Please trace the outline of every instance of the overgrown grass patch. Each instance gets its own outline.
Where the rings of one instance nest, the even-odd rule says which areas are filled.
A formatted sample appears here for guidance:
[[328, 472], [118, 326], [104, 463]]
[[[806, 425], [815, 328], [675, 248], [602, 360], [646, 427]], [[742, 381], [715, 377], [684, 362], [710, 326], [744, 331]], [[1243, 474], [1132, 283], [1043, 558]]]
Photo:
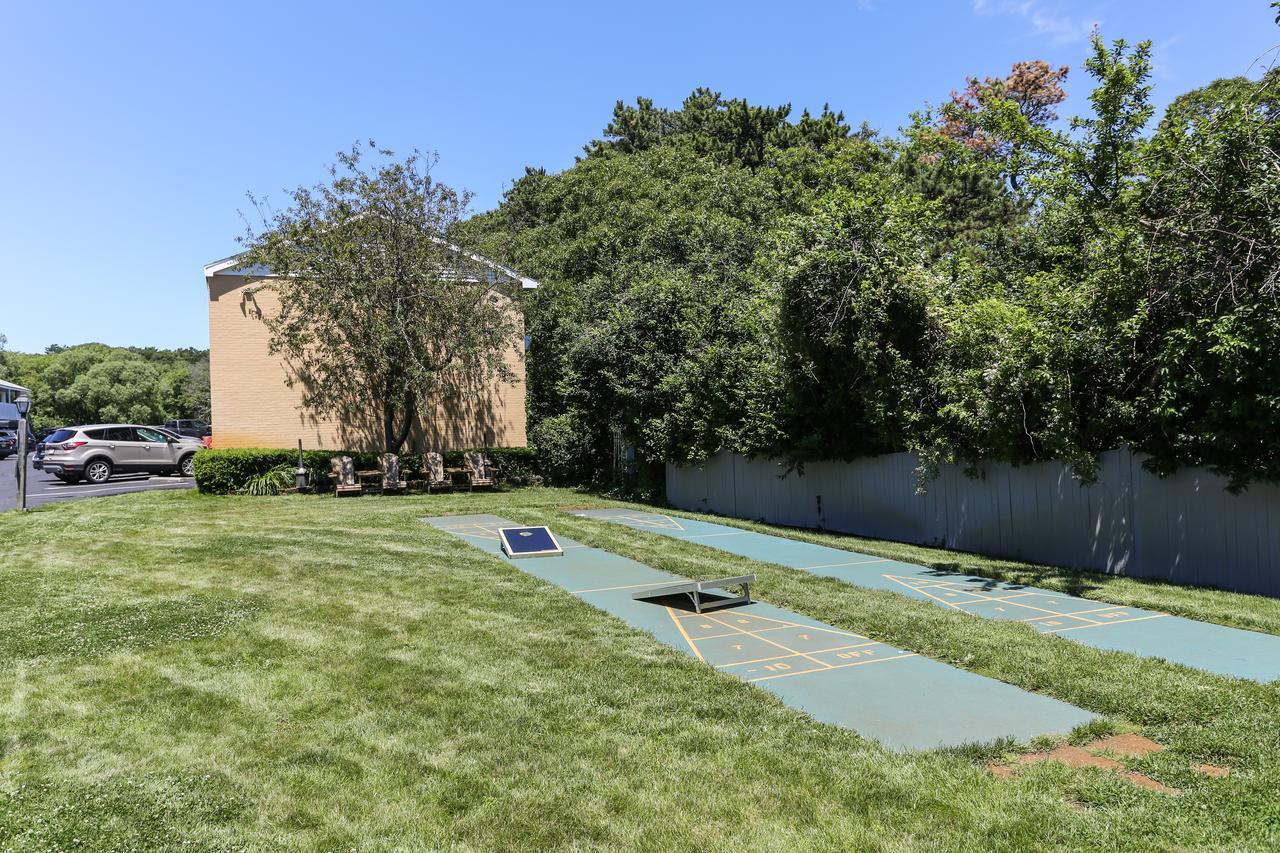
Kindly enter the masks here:
[[[933, 606], [562, 513], [558, 506], [614, 503], [561, 490], [534, 491], [344, 500], [312, 497], [226, 498], [169, 492], [61, 504], [28, 515], [0, 515], [0, 538], [21, 543], [0, 575], [0, 622], [21, 625], [27, 640], [0, 638], [0, 848], [165, 848], [545, 848], [549, 847], [974, 849], [1217, 846], [1264, 848], [1280, 844], [1279, 689], [1072, 644], [1019, 626], [951, 614]], [[489, 511], [518, 521], [551, 523], [559, 533], [692, 577], [756, 570], [762, 599], [1105, 714], [1096, 731], [1139, 729], [1169, 749], [1134, 766], [1186, 792], [1176, 799], [1137, 789], [1112, 774], [1038, 764], [1011, 781], [993, 778], [981, 765], [1014, 745], [896, 755], [845, 730], [814, 723], [761, 690], [707, 667], [561, 591], [420, 522], [425, 515]], [[1232, 776], [1212, 781], [1188, 770], [1191, 760], [1229, 764]]]

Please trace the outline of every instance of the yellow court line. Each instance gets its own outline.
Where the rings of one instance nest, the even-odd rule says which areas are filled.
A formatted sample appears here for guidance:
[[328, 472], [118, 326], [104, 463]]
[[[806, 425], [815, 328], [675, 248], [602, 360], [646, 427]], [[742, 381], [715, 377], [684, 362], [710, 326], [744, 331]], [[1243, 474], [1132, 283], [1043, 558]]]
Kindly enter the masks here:
[[811, 566], [797, 567], [799, 570], [808, 571], [825, 568], [870, 564], [888, 562], [893, 561], [888, 559], [870, 559], [868, 560], [861, 560]]
[[[798, 656], [798, 653], [794, 654], [777, 656], [743, 661], [738, 661], [714, 665], [718, 668], [730, 667], [780, 660]], [[865, 643], [848, 645], [826, 649], [815, 650], [810, 654], [820, 654], [851, 649], [860, 648], [873, 645], [884, 645], [875, 641]]]
[[992, 596], [990, 600], [1001, 601], [1006, 601], [1021, 597], [1045, 594], [1040, 592], [1026, 591], [1022, 592], [1014, 593], [1004, 596]]
[[[479, 524], [470, 524], [468, 525], [460, 525], [453, 527], [443, 529], [464, 536], [468, 536], [474, 538], [500, 540], [496, 528], [492, 529]], [[470, 529], [477, 529], [481, 531], [483, 535], [475, 533], [467, 532]]]
[[[797, 623], [753, 613], [747, 613], [746, 615], [754, 619], [759, 619], [777, 623], [780, 628], [801, 628], [863, 639], [871, 639], [863, 635], [832, 628]], [[706, 614], [687, 613], [679, 618], [700, 618]], [[759, 629], [762, 631], [775, 629]]]
[[[716, 634], [697, 637], [698, 642], [711, 639], [718, 639], [730, 637], [740, 636], [740, 633], [728, 633], [724, 634]], [[786, 630], [789, 626], [784, 625], [767, 628], [756, 629], [754, 633], [762, 633], [772, 631]]]
[[676, 616], [672, 608], [668, 606], [666, 610], [673, 620], [682, 635], [698, 659], [705, 662], [705, 658]]
[[[965, 582], [958, 581], [946, 581], [933, 578], [905, 578], [907, 577], [884, 574], [883, 576], [896, 581], [909, 588], [947, 587], [948, 588], [955, 587]], [[969, 590], [960, 589], [954, 591], [959, 591], [968, 592]]]
[[807, 654], [753, 633], [744, 629], [741, 629], [723, 622], [717, 618], [708, 616], [711, 621], [719, 622], [723, 626], [740, 632], [748, 636], [752, 636], [765, 642], [798, 656], [808, 659], [813, 662], [827, 667], [832, 666], [824, 661], [814, 658]]
[[[1074, 616], [1074, 614], [1051, 610], [1044, 608], [1005, 599], [989, 599], [989, 601], [998, 601], [1027, 609], [1037, 610], [1047, 615], [1034, 618], [1047, 618], [1048, 616], [1061, 617]], [[1106, 624], [1097, 622], [1080, 615], [1079, 620], [1095, 624]], [[962, 604], [971, 604], [977, 602], [962, 602]]]
[[[1085, 614], [1113, 610], [1126, 610], [1133, 609], [1127, 607], [1112, 605], [1114, 606], [1097, 608], [1081, 611], [1065, 612], [1057, 615], [1064, 616], [1074, 616], [1078, 614]], [[1039, 616], [1035, 617], [1029, 617], [1012, 621], [1033, 621], [1050, 618], [1046, 616]], [[1099, 624], [1112, 624], [1105, 622], [1096, 622], [1093, 620], [1084, 620]]]
[[610, 587], [579, 590], [571, 591], [571, 594], [579, 594], [595, 592], [609, 591], [631, 589], [646, 587], [653, 587], [657, 584], [663, 583], [665, 581], [657, 580], [644, 583]]
[[918, 591], [935, 600], [954, 608], [959, 609], [959, 604], [951, 602], [927, 592], [926, 587], [911, 586], [895, 576], [885, 574], [881, 576], [898, 583], [906, 588]]
[[935, 588], [942, 587], [954, 592], [959, 592], [980, 597], [984, 600], [1005, 602], [1020, 597], [1045, 594], [1038, 592], [1019, 592], [1007, 594], [993, 595], [987, 592], [959, 587], [959, 582], [938, 582], [931, 585]]
[[793, 673], [785, 673], [760, 677], [746, 680], [751, 683], [779, 678], [813, 674], [832, 670], [894, 661], [919, 656], [915, 653], [904, 653], [892, 657], [888, 657], [837, 665], [829, 665], [824, 669], [807, 670]]
[[583, 516], [590, 518], [599, 518], [619, 522], [629, 522], [638, 525], [662, 529], [675, 529], [681, 531], [686, 530], [675, 519], [669, 516], [658, 514], [651, 514], [657, 518], [667, 520], [671, 524], [665, 524], [659, 521], [654, 521], [648, 518], [637, 517], [623, 514], [615, 516]]
[[1071, 626], [1066, 628], [1049, 630], [1040, 633], [1056, 633], [1100, 627], [1104, 627], [1108, 625], [1122, 624], [1130, 622], [1143, 621], [1167, 616], [1170, 615], [1161, 613], [1146, 616], [1108, 622], [1094, 622], [1091, 624], [1076, 626]]
[[[1050, 616], [1058, 617], [1075, 616], [1071, 613], [1066, 613], [1010, 600], [1017, 596], [999, 597], [993, 597], [971, 592], [955, 591], [963, 594], [974, 596], [976, 600], [957, 602], [951, 602], [929, 592], [923, 587], [914, 587], [887, 573], [884, 577], [899, 583], [909, 589], [913, 589], [934, 599], [963, 612], [963, 605], [982, 603], [999, 602], [1039, 611], [1047, 615], [1034, 619], [1041, 619]], [[1115, 623], [1103, 623], [1080, 616], [1079, 620], [1095, 625]], [[1020, 593], [1019, 596], [1040, 594], [1042, 593]]]

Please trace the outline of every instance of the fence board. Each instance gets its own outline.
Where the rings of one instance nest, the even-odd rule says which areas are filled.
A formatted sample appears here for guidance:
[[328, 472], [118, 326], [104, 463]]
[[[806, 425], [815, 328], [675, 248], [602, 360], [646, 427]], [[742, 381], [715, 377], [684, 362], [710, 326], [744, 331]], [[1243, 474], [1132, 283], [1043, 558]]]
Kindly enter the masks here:
[[980, 477], [969, 477], [957, 466], [944, 466], [923, 495], [915, 493], [917, 457], [902, 453], [842, 462], [818, 462], [788, 473], [776, 462], [721, 453], [699, 468], [667, 466], [667, 494], [672, 506], [800, 527], [816, 527], [874, 537], [1121, 574], [1280, 596], [1280, 486], [1262, 483], [1237, 496], [1225, 491], [1226, 480], [1200, 469], [1185, 469], [1163, 479], [1141, 468], [1141, 458], [1122, 447], [1101, 455], [1097, 482], [1085, 485], [1074, 478], [1066, 464], [1046, 463], [1017, 467], [1004, 463], [986, 464]]

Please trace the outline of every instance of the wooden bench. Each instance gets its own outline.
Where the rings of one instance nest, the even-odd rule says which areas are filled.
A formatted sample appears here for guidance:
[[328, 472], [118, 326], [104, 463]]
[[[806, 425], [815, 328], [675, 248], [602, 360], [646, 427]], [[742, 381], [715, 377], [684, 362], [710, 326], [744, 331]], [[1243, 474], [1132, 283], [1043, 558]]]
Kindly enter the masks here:
[[[749, 585], [756, 582], [756, 574], [701, 581], [688, 581], [650, 589], [633, 593], [632, 598], [640, 600], [679, 595], [688, 595], [696, 613], [734, 605], [751, 603]], [[724, 589], [735, 586], [742, 586], [741, 596], [726, 598], [717, 597], [709, 601], [702, 600], [702, 593], [711, 590]]]

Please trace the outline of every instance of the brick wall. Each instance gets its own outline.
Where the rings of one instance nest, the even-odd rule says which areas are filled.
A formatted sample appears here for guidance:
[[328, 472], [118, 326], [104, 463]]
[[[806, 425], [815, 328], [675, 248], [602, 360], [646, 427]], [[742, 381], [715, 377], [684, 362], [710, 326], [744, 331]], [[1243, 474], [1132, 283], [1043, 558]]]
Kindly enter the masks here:
[[[351, 422], [300, 410], [301, 389], [287, 387], [287, 369], [282, 357], [269, 354], [267, 329], [258, 314], [279, 309], [275, 293], [260, 290], [251, 295], [245, 293], [252, 283], [239, 276], [220, 274], [207, 277], [209, 304], [211, 397], [215, 447], [295, 447], [299, 438], [308, 449], [381, 450], [382, 434], [376, 403], [371, 402], [369, 416]], [[522, 446], [526, 445], [525, 375], [522, 331], [512, 342], [507, 361], [517, 379], [514, 384], [496, 381], [452, 406], [436, 405], [429, 416], [419, 418], [404, 450], [454, 449], [477, 446]]]

